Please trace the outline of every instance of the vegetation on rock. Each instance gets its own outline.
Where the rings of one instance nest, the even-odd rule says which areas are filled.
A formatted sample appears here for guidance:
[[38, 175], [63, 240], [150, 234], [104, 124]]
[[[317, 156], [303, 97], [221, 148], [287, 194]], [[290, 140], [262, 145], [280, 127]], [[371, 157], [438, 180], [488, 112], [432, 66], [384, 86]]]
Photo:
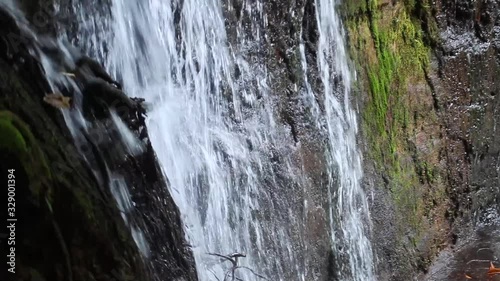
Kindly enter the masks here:
[[[359, 87], [367, 94], [363, 96], [363, 131], [367, 146], [367, 154], [373, 163], [373, 178], [381, 175], [375, 184], [386, 187], [380, 192], [379, 202], [373, 206], [375, 237], [393, 235], [394, 242], [383, 243], [375, 242], [379, 255], [391, 265], [383, 270], [391, 271], [395, 268], [426, 271], [436, 254], [449, 245], [455, 243], [460, 228], [468, 228], [466, 221], [498, 204], [498, 196], [490, 192], [494, 188], [490, 182], [497, 175], [489, 167], [494, 164], [499, 146], [490, 141], [496, 139], [493, 124], [497, 118], [498, 101], [496, 95], [486, 94], [499, 88], [498, 80], [492, 79], [493, 73], [499, 73], [498, 49], [498, 22], [491, 19], [499, 17], [498, 2], [473, 1], [355, 0], [342, 3], [343, 13], [348, 31], [350, 53], [356, 65]], [[376, 219], [384, 216], [391, 212], [396, 219], [390, 224]], [[482, 50], [470, 48], [470, 42], [485, 44]], [[392, 275], [393, 280], [405, 279], [396, 273]], [[398, 234], [386, 233], [394, 227]], [[382, 200], [385, 193], [391, 198], [386, 201]]]
[[[439, 148], [433, 140], [433, 135], [440, 132], [418, 132], [427, 129], [435, 131], [438, 117], [433, 107], [432, 91], [427, 82], [431, 52], [430, 42], [435, 39], [428, 36], [428, 26], [434, 26], [429, 5], [424, 1], [394, 1], [361, 0], [344, 2], [343, 10], [348, 31], [350, 52], [360, 74], [359, 85], [362, 89], [371, 94], [364, 98], [363, 121], [363, 130], [368, 146], [367, 153], [374, 162], [376, 170], [380, 173], [396, 207], [397, 221], [395, 222], [398, 233], [396, 247], [420, 249], [418, 266], [424, 268], [438, 251], [447, 234], [433, 230], [447, 228], [444, 210], [446, 209], [445, 184], [441, 177], [443, 173], [439, 165]], [[410, 265], [415, 259], [412, 250], [404, 257]]]

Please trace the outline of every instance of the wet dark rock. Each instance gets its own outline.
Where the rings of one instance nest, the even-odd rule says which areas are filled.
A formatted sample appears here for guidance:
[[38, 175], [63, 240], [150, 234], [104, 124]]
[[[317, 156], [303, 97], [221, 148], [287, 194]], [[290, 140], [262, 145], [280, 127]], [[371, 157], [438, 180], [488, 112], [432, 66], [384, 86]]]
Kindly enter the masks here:
[[[413, 27], [423, 32], [422, 41], [429, 49], [429, 64], [424, 64], [423, 69], [414, 68], [407, 76], [402, 93], [398, 91], [398, 77], [392, 76], [390, 96], [407, 101], [402, 103], [403, 109], [410, 111], [406, 117], [408, 121], [396, 128], [385, 128], [385, 132], [397, 132], [398, 153], [394, 157], [401, 172], [395, 176], [388, 173], [393, 165], [386, 161], [387, 154], [381, 153], [381, 159], [366, 159], [365, 179], [367, 188], [374, 191], [375, 199], [371, 206], [372, 218], [374, 224], [372, 241], [378, 258], [377, 271], [380, 280], [404, 280], [413, 278], [417, 280], [460, 280], [465, 278], [465, 261], [479, 244], [468, 238], [482, 231], [480, 218], [499, 208], [498, 175], [497, 168], [499, 164], [497, 141], [499, 134], [495, 125], [500, 121], [498, 97], [500, 57], [499, 48], [500, 1], [494, 0], [473, 1], [469, 0], [443, 1], [380, 1], [376, 7], [367, 7], [364, 1], [349, 1], [346, 10], [351, 52], [358, 64], [359, 79], [362, 90], [370, 94], [370, 74], [381, 75], [371, 69], [380, 62], [375, 44], [372, 40], [385, 32], [397, 36], [401, 30], [393, 29], [394, 21], [388, 28], [388, 21], [397, 17], [401, 8], [411, 15]], [[397, 190], [403, 184], [412, 188], [402, 196], [416, 196], [402, 204], [411, 204], [422, 211], [414, 217], [401, 210], [401, 195]], [[402, 60], [410, 61], [415, 54], [405, 53], [400, 45], [392, 52]], [[366, 155], [373, 154], [374, 144], [383, 138], [368, 135]], [[372, 98], [368, 95], [362, 95], [361, 104], [367, 110]], [[497, 243], [494, 236], [482, 235], [482, 242], [493, 244]], [[397, 107], [393, 105], [385, 119], [394, 120]], [[441, 266], [438, 277], [433, 276], [436, 265]], [[422, 202], [411, 201], [421, 196]], [[437, 253], [444, 252], [435, 262]], [[394, 185], [395, 179], [405, 179]], [[365, 126], [365, 135], [371, 131]], [[398, 45], [398, 39], [390, 43]], [[382, 151], [390, 149], [384, 145]], [[449, 269], [443, 264], [450, 263]]]
[[[448, 154], [449, 159], [454, 165], [449, 167], [451, 185], [453, 189], [451, 195], [464, 217], [472, 219], [471, 215], [491, 205], [498, 197], [494, 194], [487, 200], [481, 198], [478, 202], [474, 199], [477, 195], [471, 187], [478, 191], [491, 187], [488, 179], [493, 179], [498, 177], [494, 167], [498, 164], [498, 148], [495, 141], [498, 135], [495, 124], [499, 121], [497, 97], [487, 94], [496, 91], [500, 86], [500, 82], [497, 78], [500, 73], [499, 51], [494, 44], [500, 39], [499, 34], [495, 32], [499, 24], [496, 19], [500, 17], [499, 1], [479, 1], [474, 3], [465, 1], [457, 1], [455, 7], [449, 3], [444, 3], [440, 12], [446, 14], [450, 19], [449, 23], [441, 28], [448, 30], [443, 35], [443, 45], [452, 55], [437, 56], [442, 63], [439, 69], [441, 77], [432, 77], [433, 83], [436, 87], [436, 96], [442, 105], [442, 117], [446, 125], [449, 145]], [[466, 11], [475, 15], [475, 17], [462, 17]], [[474, 32], [474, 24], [479, 25], [480, 33]], [[462, 9], [460, 13], [453, 15], [455, 9]], [[447, 36], [451, 33], [456, 34], [455, 38]]]
[[494, 209], [489, 209], [483, 214], [479, 220], [468, 228], [461, 231], [461, 236], [453, 248], [449, 248], [440, 253], [436, 261], [429, 270], [425, 280], [433, 281], [450, 280], [458, 280], [465, 279], [465, 275], [471, 276], [472, 280], [491, 281], [500, 280], [500, 276], [492, 276], [489, 279], [487, 273], [492, 261], [497, 268], [500, 264], [500, 224], [498, 212]]
[[[12, 280], [97, 281], [122, 280], [164, 280], [165, 275], [174, 280], [197, 280], [192, 254], [185, 242], [178, 209], [168, 192], [167, 183], [156, 160], [155, 154], [148, 139], [145, 123], [145, 112], [140, 99], [124, 99], [124, 94], [103, 80], [86, 84], [87, 91], [97, 92], [102, 91], [110, 92], [129, 109], [134, 108], [134, 117], [123, 116], [123, 121], [138, 145], [143, 147], [133, 153], [129, 151], [120, 130], [108, 130], [114, 123], [109, 120], [94, 121], [88, 133], [81, 129], [81, 139], [73, 138], [61, 112], [43, 102], [44, 94], [52, 92], [36, 53], [29, 51], [37, 42], [12, 15], [0, 5], [0, 136], [0, 167], [3, 171], [9, 168], [15, 168], [18, 181], [17, 191], [19, 228], [17, 234], [17, 273]], [[130, 188], [131, 200], [138, 206], [126, 214], [118, 207], [112, 194], [112, 189], [124, 183]], [[145, 255], [140, 252], [130, 229], [140, 229], [149, 245]], [[24, 39], [16, 41], [14, 46], [8, 39], [13, 36]], [[104, 103], [113, 105], [113, 100], [103, 99]], [[123, 220], [122, 216], [127, 217], [127, 225]]]
[[76, 62], [77, 71], [83, 75], [90, 75], [103, 80], [108, 83], [116, 86], [120, 90], [122, 89], [121, 85], [116, 81], [106, 72], [101, 64], [95, 60], [89, 57], [84, 55], [77, 59]]
[[105, 81], [99, 78], [92, 78], [82, 83], [82, 93], [83, 97], [82, 106], [83, 114], [90, 120], [96, 119], [100, 120], [110, 118], [110, 110], [114, 110], [121, 118], [128, 119], [132, 116], [136, 115], [138, 104], [131, 99], [122, 91], [112, 86]]

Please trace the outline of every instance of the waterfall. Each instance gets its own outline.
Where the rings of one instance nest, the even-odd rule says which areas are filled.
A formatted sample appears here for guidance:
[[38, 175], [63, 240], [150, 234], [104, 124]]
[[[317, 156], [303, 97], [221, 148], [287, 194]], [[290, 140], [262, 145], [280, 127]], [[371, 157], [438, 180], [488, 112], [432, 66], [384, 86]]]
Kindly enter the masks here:
[[[361, 185], [363, 169], [361, 156], [356, 141], [358, 129], [356, 113], [350, 106], [350, 97], [352, 81], [351, 71], [349, 67], [345, 47], [343, 29], [335, 9], [336, 0], [317, 0], [316, 5], [317, 20], [319, 28], [318, 66], [325, 95], [325, 108], [327, 129], [329, 137], [329, 146], [326, 151], [329, 171], [329, 197], [337, 199], [330, 204], [330, 219], [333, 244], [348, 256], [349, 276], [342, 275], [343, 280], [353, 280], [357, 281], [374, 280], [373, 269], [373, 255], [370, 242], [365, 233], [364, 222], [370, 222], [368, 202]], [[343, 83], [339, 90], [332, 87], [335, 79], [340, 79]], [[340, 98], [335, 97], [335, 91], [339, 94]]]
[[[264, 1], [243, 1], [243, 11], [251, 20], [250, 26], [241, 20], [236, 23], [236, 38], [228, 39], [223, 11], [233, 7], [216, 0], [157, 0], [141, 1], [113, 0], [110, 7], [112, 18], [85, 12], [86, 6], [77, 3], [74, 8], [80, 23], [79, 43], [90, 53], [100, 58], [112, 72], [124, 82], [124, 88], [130, 96], [144, 97], [149, 104], [148, 124], [151, 140], [169, 183], [170, 191], [181, 211], [187, 237], [192, 246], [200, 281], [223, 279], [228, 266], [207, 253], [229, 254], [235, 252], [246, 253], [239, 263], [272, 280], [326, 280], [325, 276], [310, 269], [317, 261], [307, 254], [316, 242], [306, 235], [307, 213], [313, 208], [305, 195], [313, 185], [297, 156], [301, 144], [291, 141], [289, 129], [279, 122], [275, 108], [277, 103], [269, 85], [273, 82], [266, 65], [259, 57], [268, 19], [263, 9]], [[339, 258], [348, 257], [343, 267], [338, 269], [341, 280], [374, 280], [372, 251], [365, 226], [369, 220], [368, 204], [361, 185], [362, 159], [356, 144], [357, 132], [356, 112], [350, 107], [350, 87], [353, 80], [344, 45], [342, 27], [336, 12], [335, 0], [316, 0], [316, 12], [319, 34], [317, 66], [306, 65], [303, 43], [301, 49], [303, 69], [317, 67], [323, 88], [315, 90], [304, 76], [304, 93], [316, 127], [328, 137], [323, 151], [328, 174], [327, 189], [329, 201], [328, 219], [331, 250]], [[236, 274], [243, 280], [259, 280], [250, 270], [240, 269]], [[315, 95], [324, 95], [323, 112], [315, 99]], [[335, 85], [334, 78], [342, 83]]]

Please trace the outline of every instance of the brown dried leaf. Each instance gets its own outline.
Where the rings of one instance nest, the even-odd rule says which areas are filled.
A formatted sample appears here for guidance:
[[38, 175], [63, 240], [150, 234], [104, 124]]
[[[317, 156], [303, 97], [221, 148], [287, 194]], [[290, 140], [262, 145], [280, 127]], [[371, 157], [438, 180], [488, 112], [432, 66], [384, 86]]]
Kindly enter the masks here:
[[473, 279], [470, 275], [466, 274], [465, 273], [465, 278], [468, 279]]
[[62, 94], [58, 93], [51, 93], [53, 94], [48, 94], [44, 97], [43, 101], [51, 105], [56, 108], [65, 109], [67, 109], [71, 107], [71, 98], [69, 97], [63, 96]]
[[500, 268], [496, 268], [493, 264], [494, 263], [490, 262], [490, 266], [489, 270], [487, 274], [491, 276], [495, 275], [500, 274]]

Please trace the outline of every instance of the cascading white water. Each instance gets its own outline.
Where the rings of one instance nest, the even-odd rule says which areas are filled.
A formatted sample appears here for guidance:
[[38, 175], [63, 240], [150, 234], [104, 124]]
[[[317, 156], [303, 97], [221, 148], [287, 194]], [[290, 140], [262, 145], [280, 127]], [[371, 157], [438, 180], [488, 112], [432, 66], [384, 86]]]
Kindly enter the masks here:
[[[112, 42], [107, 64], [123, 78], [125, 88], [130, 95], [143, 97], [154, 103], [154, 109], [149, 115], [149, 129], [153, 144], [169, 180], [172, 194], [181, 210], [189, 241], [193, 244], [200, 280], [214, 280], [214, 276], [223, 277], [227, 268], [207, 252], [227, 254], [234, 252], [247, 253], [240, 263], [274, 280], [285, 280], [291, 265], [299, 264], [292, 249], [291, 228], [281, 217], [292, 213], [292, 204], [283, 200], [278, 200], [264, 187], [277, 182], [276, 175], [271, 172], [270, 154], [275, 153], [279, 150], [289, 150], [285, 128], [276, 126], [267, 93], [265, 66], [244, 60], [243, 53], [231, 52], [226, 37], [221, 5], [218, 1], [184, 1], [176, 27], [174, 23], [176, 3], [169, 5], [157, 0], [146, 3], [132, 3], [128, 1], [115, 1], [111, 9], [114, 16]], [[291, 159], [284, 159], [283, 164], [290, 183], [301, 181], [301, 172], [292, 167]], [[246, 281], [257, 278], [250, 270], [238, 270], [238, 276]], [[236, 62], [242, 74], [239, 81], [233, 79], [231, 73]], [[243, 48], [252, 48], [256, 43], [243, 40], [239, 44]], [[242, 103], [254, 104], [251, 113]], [[248, 5], [247, 10], [259, 9], [259, 5]], [[267, 221], [262, 220], [264, 212], [270, 216]], [[258, 35], [258, 25], [251, 30]], [[180, 45], [176, 35], [181, 37]], [[257, 104], [257, 96], [262, 98]]]
[[[261, 1], [243, 1], [243, 8], [252, 20], [250, 28], [237, 21], [236, 42], [230, 43], [226, 34], [221, 2], [216, 0], [150, 1], [113, 0], [111, 10], [114, 19], [103, 22], [86, 13], [80, 13], [84, 36], [85, 47], [100, 57], [112, 71], [124, 81], [124, 88], [129, 95], [144, 97], [151, 105], [148, 122], [150, 137], [170, 184], [170, 190], [181, 211], [188, 239], [192, 245], [200, 281], [222, 279], [227, 266], [206, 252], [225, 254], [241, 252], [248, 254], [240, 263], [273, 280], [318, 280], [326, 277], [308, 273], [308, 267], [314, 262], [306, 255], [309, 244], [304, 230], [308, 203], [303, 197], [311, 183], [303, 168], [291, 157], [301, 146], [290, 141], [288, 129], [277, 121], [274, 98], [269, 86], [271, 78], [264, 63], [248, 53], [256, 53], [261, 46], [262, 28], [266, 28], [267, 20]], [[346, 56], [340, 22], [335, 11], [335, 0], [317, 0], [316, 7], [319, 30], [318, 69], [324, 89], [324, 113], [320, 110], [314, 98], [315, 93], [304, 76], [308, 98], [318, 129], [327, 131], [328, 143], [325, 152], [329, 182], [330, 214], [332, 249], [337, 252], [341, 247], [348, 256], [348, 269], [341, 280], [374, 280], [372, 264], [372, 250], [363, 224], [369, 220], [367, 202], [361, 186], [362, 169], [361, 156], [356, 146], [357, 122], [349, 100], [351, 77]], [[339, 76], [343, 82], [343, 95], [336, 96], [333, 75]], [[240, 270], [237, 275], [244, 280], [259, 280], [248, 270]], [[102, 25], [110, 26], [112, 32], [106, 32]], [[303, 54], [303, 68], [308, 67]], [[236, 67], [240, 75], [233, 74]]]
[[[95, 128], [82, 116], [82, 94], [74, 80], [66, 78], [62, 71], [63, 67], [75, 68], [75, 55], [77, 51], [64, 40], [51, 38], [47, 36], [39, 36], [32, 30], [28, 21], [16, 2], [9, 0], [0, 0], [0, 8], [5, 9], [12, 14], [27, 40], [30, 54], [39, 61], [48, 84], [52, 93], [60, 93], [70, 88], [73, 93], [73, 110], [62, 110], [62, 114], [78, 150], [87, 163], [92, 166], [91, 161], [88, 157], [93, 153], [90, 147], [89, 139], [94, 143], [108, 138], [112, 132], [119, 140], [114, 142], [114, 146], [119, 149], [124, 149], [119, 154], [136, 155], [143, 151], [144, 143], [140, 142], [112, 109], [111, 112], [111, 122], [100, 124]], [[131, 223], [126, 217], [133, 207], [127, 184], [123, 176], [109, 169], [105, 163], [106, 173], [110, 174], [109, 183], [105, 181], [106, 176], [102, 175], [103, 171], [98, 169], [93, 169], [94, 175], [103, 182], [107, 183], [125, 222], [129, 228], [132, 236], [142, 254], [148, 258], [149, 250], [143, 231], [135, 223]], [[57, 56], [52, 52], [58, 51]]]
[[[361, 281], [374, 280], [373, 265], [373, 255], [370, 242], [366, 235], [365, 222], [370, 222], [368, 201], [361, 185], [362, 174], [363, 170], [361, 156], [356, 140], [358, 129], [356, 113], [350, 106], [350, 96], [352, 79], [345, 48], [343, 29], [335, 9], [336, 0], [317, 0], [316, 5], [317, 20], [319, 28], [318, 67], [324, 88], [326, 121], [329, 138], [329, 146], [326, 157], [329, 164], [329, 196], [337, 199], [330, 206], [331, 235], [335, 246], [340, 246], [349, 258], [349, 276], [342, 276], [343, 280], [350, 280]], [[333, 86], [335, 77], [339, 77], [342, 83], [340, 100], [334, 94], [335, 90]], [[341, 230], [341, 234], [336, 233]], [[337, 219], [338, 223], [334, 223]]]

